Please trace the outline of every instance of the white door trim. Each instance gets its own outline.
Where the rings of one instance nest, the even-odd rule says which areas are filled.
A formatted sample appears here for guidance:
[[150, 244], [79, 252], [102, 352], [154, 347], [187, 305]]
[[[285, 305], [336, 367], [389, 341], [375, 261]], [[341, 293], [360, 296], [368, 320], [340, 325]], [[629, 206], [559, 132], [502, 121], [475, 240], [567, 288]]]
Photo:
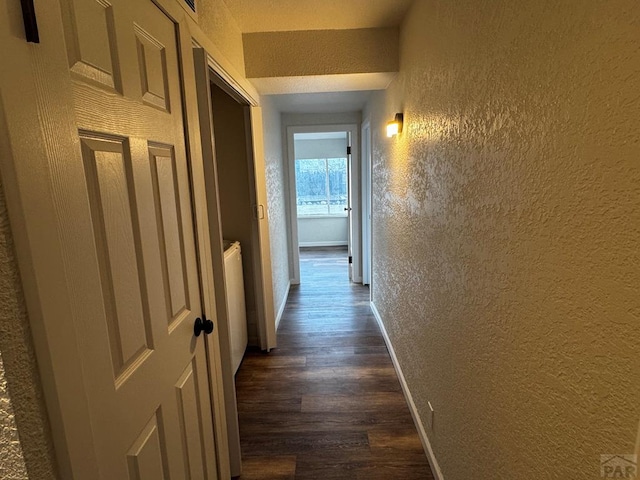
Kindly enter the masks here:
[[211, 96], [211, 81], [241, 104], [245, 114], [246, 153], [249, 164], [249, 183], [255, 190], [249, 193], [259, 212], [252, 221], [252, 251], [254, 274], [252, 279], [255, 290], [258, 336], [261, 349], [268, 351], [276, 346], [275, 321], [275, 309], [273, 303], [272, 278], [265, 181], [261, 109], [250, 105], [251, 98], [244, 95], [244, 91], [237, 91], [235, 85], [229, 85], [224, 78], [216, 78], [217, 73], [211, 63], [211, 57], [201, 46], [193, 49], [195, 62], [202, 152], [205, 166], [204, 177], [207, 187], [207, 197], [214, 278], [221, 342], [220, 351], [226, 408], [230, 464], [232, 477], [241, 474], [241, 457], [234, 373], [232, 368], [228, 313], [226, 301], [224, 277], [223, 240], [218, 183]]
[[[247, 138], [247, 155], [252, 167], [253, 173], [252, 178], [255, 185], [256, 231], [256, 250], [254, 254], [255, 271], [259, 275], [256, 279], [256, 307], [260, 348], [267, 352], [276, 347], [276, 319], [273, 297], [273, 287], [268, 217], [267, 193], [266, 188], [262, 111], [257, 100], [257, 94], [252, 94], [249, 88], [245, 88], [209, 53], [208, 49], [204, 49], [209, 67], [220, 79], [210, 78], [214, 82], [231, 96], [243, 103], [247, 104], [246, 120]], [[202, 48], [195, 42], [196, 48]]]
[[358, 124], [349, 124], [299, 125], [286, 127], [287, 161], [287, 167], [289, 184], [289, 216], [288, 221], [289, 239], [291, 247], [289, 254], [291, 284], [300, 284], [299, 239], [297, 221], [297, 213], [295, 181], [295, 155], [294, 134], [299, 133], [334, 132], [350, 132], [352, 145], [350, 189], [351, 201], [352, 242], [350, 249], [353, 259], [352, 269], [353, 273], [352, 281], [356, 283], [362, 283], [361, 248], [362, 243], [361, 212], [360, 136]]
[[371, 285], [372, 281], [372, 238], [371, 234], [372, 228], [371, 191], [371, 178], [372, 172], [371, 157], [371, 135], [370, 120], [366, 119], [362, 125], [362, 228], [362, 261], [363, 285]]

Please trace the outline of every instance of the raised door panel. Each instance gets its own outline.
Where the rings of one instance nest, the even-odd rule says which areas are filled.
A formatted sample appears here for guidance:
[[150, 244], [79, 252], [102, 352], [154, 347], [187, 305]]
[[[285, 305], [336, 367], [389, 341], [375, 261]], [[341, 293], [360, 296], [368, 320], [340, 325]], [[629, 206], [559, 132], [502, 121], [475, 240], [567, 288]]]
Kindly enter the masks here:
[[164, 45], [138, 25], [134, 25], [135, 32], [142, 97], [143, 101], [147, 104], [170, 112], [169, 95], [169, 87], [167, 75], [166, 50]]
[[88, 81], [96, 83], [113, 90], [121, 90], [117, 48], [112, 4], [105, 0], [73, 0], [64, 4], [63, 11], [66, 30], [67, 49], [71, 71]]
[[159, 408], [132, 446], [127, 455], [130, 480], [170, 480], [168, 463], [166, 437], [163, 423], [162, 410]]
[[158, 221], [158, 235], [160, 239], [164, 282], [167, 308], [167, 323], [171, 326], [176, 322], [180, 320], [184, 313], [190, 311], [189, 292], [185, 246], [180, 192], [177, 166], [173, 148], [165, 146], [156, 145], [149, 148], [149, 155], [152, 172], [156, 210]]
[[206, 375], [206, 364], [202, 358], [194, 358], [192, 362], [185, 370], [175, 385], [175, 389], [178, 406], [181, 434], [183, 444], [184, 460], [186, 471], [186, 478], [194, 480], [218, 477], [214, 466], [209, 465], [208, 457], [210, 456], [207, 445], [206, 431], [202, 427], [209, 422], [211, 408], [202, 401], [208, 397], [203, 390], [207, 388]]
[[137, 216], [128, 143], [125, 139], [94, 136], [84, 131], [81, 135], [82, 151], [90, 203], [94, 234], [101, 277], [102, 294], [107, 326], [113, 371], [116, 384], [120, 382], [126, 369], [135, 364], [139, 365], [152, 352], [153, 344], [145, 282], [142, 274], [141, 253], [142, 248], [137, 221]]

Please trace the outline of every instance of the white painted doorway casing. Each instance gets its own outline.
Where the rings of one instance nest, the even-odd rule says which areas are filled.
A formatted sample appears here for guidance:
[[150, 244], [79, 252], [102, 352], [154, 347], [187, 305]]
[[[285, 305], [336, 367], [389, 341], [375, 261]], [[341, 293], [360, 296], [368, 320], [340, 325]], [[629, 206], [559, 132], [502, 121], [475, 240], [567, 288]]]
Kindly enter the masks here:
[[370, 120], [365, 120], [362, 125], [362, 160], [361, 164], [362, 168], [362, 269], [363, 285], [370, 285], [370, 293], [372, 290], [372, 251], [373, 249], [371, 231], [372, 233], [372, 186], [371, 137]]
[[347, 236], [348, 240], [347, 244], [348, 266], [348, 277], [351, 282], [355, 281], [354, 277], [356, 269], [353, 260], [353, 250], [356, 230], [354, 230], [353, 214], [354, 204], [354, 190], [352, 181], [354, 171], [352, 149], [352, 144], [353, 138], [350, 131], [346, 131], [347, 143], [347, 150], [346, 154], [347, 160], [347, 183], [348, 187], [347, 204], [346, 210], [347, 214]]
[[246, 113], [249, 117], [245, 123], [247, 130], [247, 157], [252, 165], [250, 180], [254, 190], [251, 194], [256, 213], [252, 221], [253, 238], [254, 278], [259, 341], [261, 349], [266, 351], [276, 347], [275, 320], [273, 301], [269, 236], [263, 154], [261, 112], [254, 98], [235, 84], [230, 84], [224, 73], [203, 48], [197, 47], [193, 49], [202, 152], [204, 163], [204, 178], [207, 189], [207, 200], [216, 301], [221, 341], [222, 376], [224, 386], [231, 475], [236, 476], [241, 474], [241, 462], [240, 441], [234, 375], [231, 358], [229, 316], [225, 290], [224, 271], [224, 251], [218, 177], [215, 155], [215, 142], [211, 94], [212, 81], [219, 86], [233, 98], [246, 105]]
[[362, 283], [362, 276], [361, 253], [362, 249], [361, 228], [361, 177], [360, 166], [359, 129], [357, 124], [333, 124], [331, 125], [310, 125], [288, 126], [286, 132], [289, 203], [288, 213], [289, 243], [292, 247], [290, 253], [289, 259], [291, 271], [291, 284], [300, 284], [300, 278], [299, 237], [298, 233], [295, 167], [295, 143], [294, 138], [295, 134], [304, 133], [339, 132], [347, 132], [351, 153], [348, 157], [349, 181], [349, 225], [349, 255], [353, 258], [350, 266], [351, 282]]

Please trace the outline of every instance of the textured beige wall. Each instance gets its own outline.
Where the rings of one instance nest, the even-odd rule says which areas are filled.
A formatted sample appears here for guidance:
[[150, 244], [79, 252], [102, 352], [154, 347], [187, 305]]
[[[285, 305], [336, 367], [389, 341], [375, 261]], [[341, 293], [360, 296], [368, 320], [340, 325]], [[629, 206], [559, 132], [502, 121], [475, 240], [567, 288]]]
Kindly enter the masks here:
[[19, 480], [28, 479], [24, 457], [20, 441], [11, 399], [8, 391], [4, 367], [0, 354], [0, 478], [7, 480]]
[[398, 26], [402, 21], [406, 12], [413, 0], [343, 0], [224, 0], [237, 21], [243, 32], [288, 31], [299, 30], [371, 28], [383, 26]]
[[398, 28], [379, 28], [377, 29], [326, 30], [248, 33], [243, 34], [244, 55], [246, 67], [247, 78], [324, 75], [382, 72], [394, 72], [398, 70]]
[[[370, 106], [374, 136], [374, 268], [375, 304], [380, 311], [446, 480], [493, 479], [599, 479], [599, 454], [633, 454], [640, 414], [640, 4], [637, 0], [545, 2], [514, 2], [507, 0], [417, 0], [401, 31], [401, 72], [386, 93], [378, 94]], [[398, 111], [405, 112], [405, 131], [398, 139], [383, 138], [383, 125]], [[434, 428], [427, 427], [427, 400], [435, 408]]]
[[207, 35], [224, 56], [235, 68], [240, 74], [244, 75], [245, 71], [245, 65], [243, 47], [242, 34], [237, 24], [225, 3], [223, 0], [201, 0], [197, 2], [198, 6], [198, 23], [203, 32]]
[[281, 117], [280, 113], [268, 96], [262, 96], [261, 103], [263, 117], [264, 141], [268, 203], [269, 230], [271, 247], [272, 272], [274, 303], [276, 315], [285, 303], [290, 279], [287, 226], [287, 173], [282, 138]]
[[14, 248], [2, 184], [0, 179], [0, 380], [0, 478], [8, 480], [22, 480], [28, 478], [34, 480], [53, 480], [57, 478], [55, 461], [49, 425], [39, 378], [28, 318], [24, 301], [19, 274], [15, 259]]

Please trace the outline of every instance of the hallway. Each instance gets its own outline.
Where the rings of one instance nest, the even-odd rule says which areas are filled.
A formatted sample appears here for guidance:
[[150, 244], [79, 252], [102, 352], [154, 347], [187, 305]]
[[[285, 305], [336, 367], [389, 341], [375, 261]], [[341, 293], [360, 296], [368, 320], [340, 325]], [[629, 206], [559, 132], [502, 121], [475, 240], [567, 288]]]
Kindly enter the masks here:
[[242, 480], [311, 479], [423, 480], [433, 478], [383, 339], [368, 304], [369, 288], [349, 283], [346, 251], [340, 248], [301, 249], [301, 285], [291, 289], [278, 333], [278, 348], [267, 355], [257, 352], [248, 352], [237, 374], [237, 393], [243, 460]]

